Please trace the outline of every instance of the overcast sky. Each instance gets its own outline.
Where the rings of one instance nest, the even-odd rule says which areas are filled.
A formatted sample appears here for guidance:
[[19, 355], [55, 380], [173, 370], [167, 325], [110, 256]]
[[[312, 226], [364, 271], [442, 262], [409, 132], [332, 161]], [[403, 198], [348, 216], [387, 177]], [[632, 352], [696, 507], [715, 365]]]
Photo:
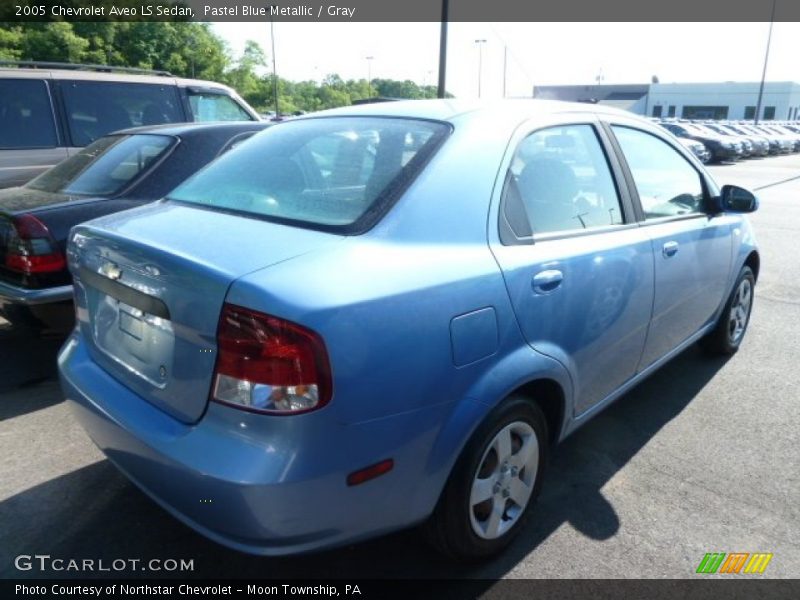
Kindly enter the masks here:
[[[482, 47], [482, 97], [502, 97], [504, 47], [508, 48], [506, 94], [530, 96], [533, 84], [593, 84], [601, 71], [604, 83], [647, 83], [654, 74], [663, 82], [758, 81], [761, 77], [769, 23], [451, 23], [449, 28], [447, 90], [459, 97], [477, 96], [479, 53], [475, 39], [486, 39]], [[421, 84], [435, 84], [438, 76], [439, 23], [275, 23], [277, 67], [280, 76], [292, 80], [318, 80], [332, 72], [346, 79], [368, 77], [368, 56], [373, 56], [371, 71], [372, 78], [410, 79]], [[778, 23], [774, 25], [767, 81], [800, 81], [800, 23]], [[247, 39], [258, 41], [271, 59], [269, 23], [214, 23], [215, 31], [226, 40], [237, 57]]]

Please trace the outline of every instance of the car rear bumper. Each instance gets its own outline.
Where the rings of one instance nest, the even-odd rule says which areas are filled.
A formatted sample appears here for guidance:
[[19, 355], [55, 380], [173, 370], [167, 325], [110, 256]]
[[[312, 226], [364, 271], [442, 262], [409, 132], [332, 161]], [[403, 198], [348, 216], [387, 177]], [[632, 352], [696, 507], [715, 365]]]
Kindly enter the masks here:
[[0, 281], [0, 303], [11, 303], [29, 306], [34, 305], [53, 303], [71, 300], [73, 296], [73, 289], [72, 285], [61, 286], [41, 289], [28, 289], [15, 286], [5, 282]]
[[[409, 526], [423, 519], [428, 512], [412, 509], [411, 491], [421, 478], [419, 469], [413, 469], [430, 450], [430, 439], [401, 440], [390, 432], [407, 427], [405, 414], [357, 426], [333, 425], [323, 411], [290, 417], [273, 417], [258, 415], [211, 403], [202, 419], [196, 424], [183, 424], [136, 395], [93, 362], [79, 333], [69, 338], [58, 356], [62, 389], [74, 413], [93, 441], [132, 482], [179, 520], [210, 539], [237, 550], [262, 555], [286, 555], [343, 544]], [[351, 488], [346, 484], [347, 474], [391, 456], [396, 467], [386, 475]], [[374, 456], [365, 455], [369, 446], [376, 446]]]
[[715, 160], [734, 160], [741, 157], [741, 153], [736, 151], [736, 149], [717, 146], [712, 149], [711, 150], [712, 155]]

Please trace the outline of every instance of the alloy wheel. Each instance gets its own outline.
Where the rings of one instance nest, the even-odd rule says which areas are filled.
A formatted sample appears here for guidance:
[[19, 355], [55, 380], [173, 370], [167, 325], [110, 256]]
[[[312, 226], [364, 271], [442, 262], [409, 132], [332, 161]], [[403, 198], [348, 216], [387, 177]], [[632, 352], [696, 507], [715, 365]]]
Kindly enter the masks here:
[[525, 421], [514, 421], [501, 429], [492, 440], [485, 451], [474, 476], [470, 492], [469, 509], [471, 525], [475, 534], [484, 539], [497, 539], [511, 529], [525, 511], [534, 488], [539, 462], [539, 448], [537, 436], [533, 428]]
[[737, 344], [741, 339], [744, 334], [748, 322], [752, 301], [752, 283], [746, 278], [740, 282], [730, 307], [728, 329], [729, 339], [732, 344]]

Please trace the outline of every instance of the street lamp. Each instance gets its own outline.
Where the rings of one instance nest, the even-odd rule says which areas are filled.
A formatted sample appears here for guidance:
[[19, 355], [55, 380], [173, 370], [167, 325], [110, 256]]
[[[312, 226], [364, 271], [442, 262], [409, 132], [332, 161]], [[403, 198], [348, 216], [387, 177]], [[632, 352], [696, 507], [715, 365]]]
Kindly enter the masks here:
[[478, 46], [479, 55], [478, 76], [478, 98], [482, 97], [481, 96], [481, 88], [482, 66], [482, 46], [488, 41], [485, 39], [477, 39], [473, 42]]
[[756, 108], [754, 119], [754, 124], [758, 125], [759, 121], [759, 115], [761, 111], [764, 87], [771, 41], [776, 5], [776, 0], [773, 0], [770, 20], [770, 24], [764, 60], [762, 75], [760, 83]]
[[448, 0], [442, 0], [442, 7], [440, 31], [439, 66], [438, 72], [437, 93], [437, 98], [444, 98], [446, 94], [445, 88], [446, 86], [446, 66], [447, 44], [448, 18]]
[[273, 80], [273, 92], [275, 108], [275, 119], [280, 120], [279, 103], [279, 92], [276, 63], [275, 42], [274, 21], [270, 15], [270, 32], [272, 52]]
[[367, 60], [368, 66], [368, 95], [371, 99], [372, 95], [371, 74], [371, 63], [374, 58], [374, 56], [366, 56], [365, 59]]

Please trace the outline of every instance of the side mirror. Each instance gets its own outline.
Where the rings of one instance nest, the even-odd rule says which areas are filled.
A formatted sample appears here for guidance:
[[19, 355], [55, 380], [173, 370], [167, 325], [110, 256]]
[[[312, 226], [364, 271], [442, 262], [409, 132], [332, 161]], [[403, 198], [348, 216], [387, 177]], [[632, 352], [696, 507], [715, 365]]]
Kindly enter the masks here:
[[732, 185], [723, 185], [720, 196], [717, 200], [719, 209], [724, 212], [749, 213], [756, 211], [759, 205], [758, 198], [751, 192], [743, 188]]

